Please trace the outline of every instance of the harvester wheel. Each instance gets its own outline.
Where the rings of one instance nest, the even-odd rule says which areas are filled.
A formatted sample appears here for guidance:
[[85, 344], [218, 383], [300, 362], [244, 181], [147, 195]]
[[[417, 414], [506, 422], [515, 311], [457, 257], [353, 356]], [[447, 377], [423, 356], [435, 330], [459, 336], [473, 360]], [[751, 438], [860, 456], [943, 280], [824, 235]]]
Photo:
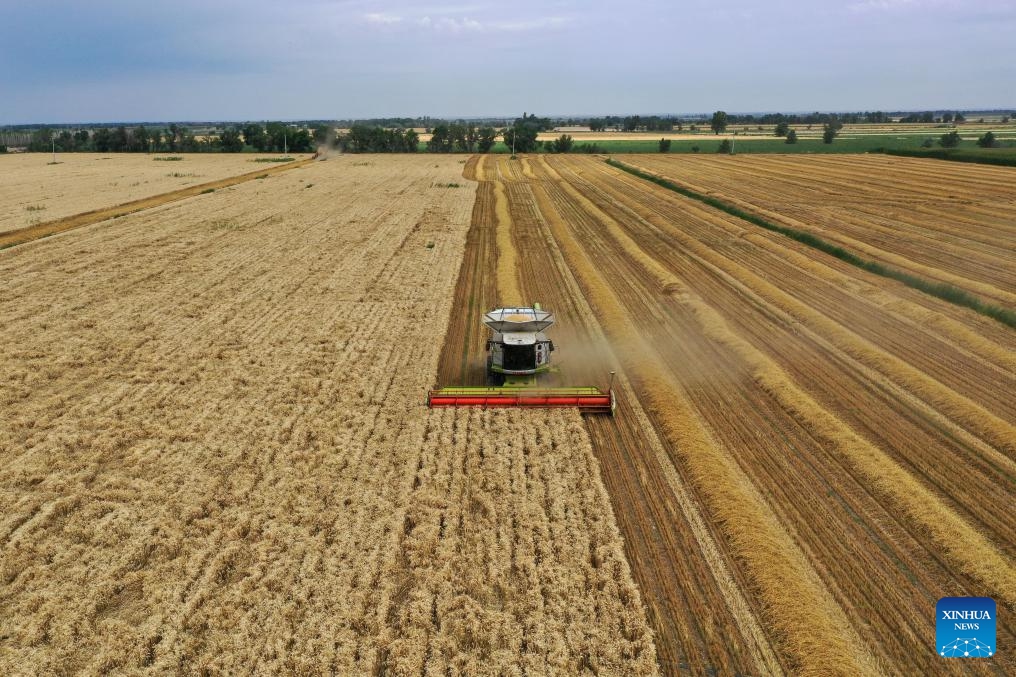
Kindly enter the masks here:
[[504, 385], [506, 379], [505, 375], [497, 372], [491, 371], [488, 364], [488, 368], [486, 374], [486, 384], [490, 387], [500, 387]]

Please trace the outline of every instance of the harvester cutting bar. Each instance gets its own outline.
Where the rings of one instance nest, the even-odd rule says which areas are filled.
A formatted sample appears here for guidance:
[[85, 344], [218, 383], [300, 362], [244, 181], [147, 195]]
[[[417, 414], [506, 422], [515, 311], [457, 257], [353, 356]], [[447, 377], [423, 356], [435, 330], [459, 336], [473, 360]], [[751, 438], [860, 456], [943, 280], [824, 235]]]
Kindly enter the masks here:
[[462, 407], [467, 406], [494, 407], [565, 408], [577, 408], [584, 413], [600, 413], [613, 414], [615, 403], [612, 389], [604, 392], [594, 387], [554, 388], [506, 387], [452, 387], [433, 390], [428, 393], [428, 406], [432, 408], [439, 407]]

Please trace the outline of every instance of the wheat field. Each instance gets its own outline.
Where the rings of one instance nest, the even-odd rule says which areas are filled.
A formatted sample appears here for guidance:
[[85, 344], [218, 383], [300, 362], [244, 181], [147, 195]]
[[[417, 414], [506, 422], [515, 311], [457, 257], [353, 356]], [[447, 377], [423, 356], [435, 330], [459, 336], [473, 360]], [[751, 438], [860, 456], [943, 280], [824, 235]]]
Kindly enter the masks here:
[[[1005, 324], [873, 273], [588, 156], [333, 156], [170, 202], [0, 250], [0, 673], [341, 674], [837, 675], [1010, 674], [1015, 664], [1002, 648], [992, 661], [942, 661], [932, 649], [935, 601], [944, 596], [992, 596], [1003, 611], [1016, 605], [1016, 336]], [[664, 157], [629, 156], [633, 165], [879, 261], [1012, 307], [1013, 169], [881, 157]], [[434, 385], [485, 383], [483, 310], [535, 301], [556, 313], [554, 385], [614, 385], [617, 415], [580, 417], [574, 410], [427, 410], [425, 392]], [[100, 190], [126, 169], [93, 176], [93, 204], [117, 204], [120, 194]], [[1001, 612], [997, 643], [1011, 647], [1016, 630]], [[74, 209], [71, 191], [51, 208]]]
[[4, 674], [123, 673], [396, 674], [656, 674], [655, 645], [587, 432], [576, 412], [429, 411], [422, 402], [434, 380], [475, 194], [456, 157], [334, 158], [0, 252], [0, 420], [0, 671]]
[[[18, 229], [104, 207], [108, 207], [167, 192], [184, 187], [277, 166], [282, 163], [257, 161], [275, 159], [278, 155], [205, 153], [179, 154], [139, 154], [57, 153], [57, 164], [51, 164], [53, 155], [40, 153], [0, 154], [0, 233]], [[301, 159], [309, 156], [296, 154], [294, 158]], [[163, 158], [181, 158], [170, 162]]]
[[[604, 383], [607, 369], [616, 370], [619, 405], [615, 419], [585, 419], [635, 578], [648, 608], [661, 670], [668, 674], [1004, 674], [1013, 667], [1008, 657], [968, 666], [941, 660], [931, 648], [935, 602], [942, 596], [988, 595], [1007, 608], [1016, 602], [1016, 535], [1011, 517], [1016, 431], [1016, 338], [1004, 324], [904, 286], [610, 166], [601, 157], [544, 156], [479, 158], [465, 172], [480, 183], [455, 303], [492, 306], [511, 296], [537, 300], [557, 312], [561, 370], [579, 383]], [[800, 173], [792, 187], [772, 196], [795, 195], [787, 211], [821, 205], [829, 185], [808, 174], [821, 168], [868, 178], [842, 182], [835, 211], [841, 221], [875, 211], [940, 205], [930, 175], [923, 184], [914, 180], [930, 163], [909, 159], [882, 170], [870, 158], [664, 158], [643, 156], [626, 159], [683, 182], [710, 182], [703, 190], [746, 201], [768, 175]], [[941, 222], [918, 226], [900, 218], [898, 248], [881, 239], [886, 256], [904, 257], [909, 245], [931, 253], [931, 229], [941, 228], [950, 213], [974, 222], [987, 213], [1012, 214], [1011, 203], [977, 199], [974, 188], [993, 182], [998, 193], [1011, 189], [1011, 169], [974, 167], [959, 169]], [[453, 318], [441, 381], [482, 378], [482, 339]], [[978, 261], [982, 250], [957, 233], [954, 251]], [[1012, 229], [989, 218], [981, 230], [1002, 240]], [[999, 646], [1012, 644], [1013, 626], [999, 620]], [[875, 184], [887, 198], [877, 204], [869, 193]], [[875, 223], [855, 240], [878, 232]]]

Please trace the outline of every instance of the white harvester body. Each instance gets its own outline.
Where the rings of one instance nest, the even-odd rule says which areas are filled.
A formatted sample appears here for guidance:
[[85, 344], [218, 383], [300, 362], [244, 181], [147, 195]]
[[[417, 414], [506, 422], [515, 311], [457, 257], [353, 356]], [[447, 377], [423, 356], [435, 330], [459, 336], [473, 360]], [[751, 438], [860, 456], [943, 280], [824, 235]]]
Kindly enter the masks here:
[[545, 408], [576, 408], [583, 413], [602, 413], [613, 415], [616, 404], [613, 391], [610, 385], [604, 390], [591, 386], [541, 387], [536, 376], [552, 370], [550, 356], [555, 347], [544, 332], [556, 321], [552, 313], [542, 310], [538, 303], [530, 307], [499, 308], [486, 313], [482, 322], [493, 332], [487, 343], [487, 386], [448, 386], [428, 391], [427, 405], [432, 408], [457, 407], [499, 408], [504, 407]]
[[485, 314], [484, 323], [493, 333], [487, 344], [487, 371], [494, 375], [521, 376], [538, 374], [550, 369], [551, 353], [554, 349], [553, 344], [543, 331], [554, 323], [554, 315], [537, 307], [498, 308]]

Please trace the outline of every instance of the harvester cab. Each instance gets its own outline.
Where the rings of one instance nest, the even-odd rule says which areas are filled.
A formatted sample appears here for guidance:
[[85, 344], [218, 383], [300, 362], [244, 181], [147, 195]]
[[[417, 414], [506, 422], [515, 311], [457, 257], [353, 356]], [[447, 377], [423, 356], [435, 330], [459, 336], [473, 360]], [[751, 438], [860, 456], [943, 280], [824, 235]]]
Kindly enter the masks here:
[[488, 384], [498, 386], [506, 384], [521, 386], [536, 386], [536, 375], [551, 370], [550, 359], [554, 346], [543, 331], [555, 322], [552, 313], [544, 311], [537, 304], [530, 308], [502, 308], [485, 313], [484, 324], [492, 331], [492, 336], [486, 343]]
[[569, 387], [542, 387], [537, 379], [552, 371], [551, 354], [556, 348], [545, 332], [555, 321], [554, 315], [535, 304], [531, 307], [499, 308], [486, 313], [482, 322], [492, 331], [486, 345], [487, 358], [486, 363], [487, 386], [455, 386], [441, 388], [428, 392], [428, 406], [432, 408], [471, 406], [490, 407], [577, 408], [584, 413], [600, 413], [613, 414], [615, 407], [614, 393], [609, 384], [605, 391], [592, 386]]

